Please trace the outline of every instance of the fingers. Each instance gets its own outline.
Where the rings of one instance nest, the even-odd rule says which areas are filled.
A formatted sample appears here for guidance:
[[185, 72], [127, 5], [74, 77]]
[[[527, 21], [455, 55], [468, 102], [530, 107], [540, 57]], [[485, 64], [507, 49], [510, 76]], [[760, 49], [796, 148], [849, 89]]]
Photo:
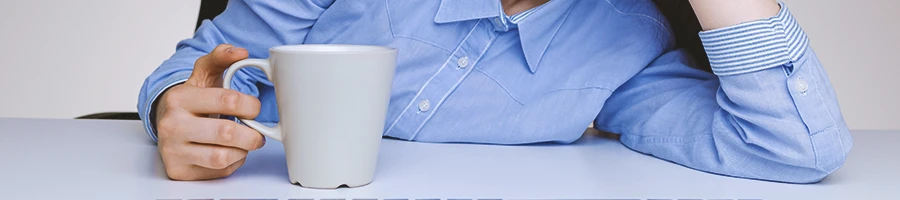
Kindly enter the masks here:
[[190, 164], [211, 169], [224, 169], [240, 160], [245, 158], [248, 153], [248, 151], [236, 148], [196, 143], [188, 143], [183, 145], [180, 149], [185, 152], [183, 158], [183, 164]]
[[157, 107], [157, 133], [159, 140], [158, 147], [169, 178], [176, 180], [201, 180], [225, 177], [232, 173], [244, 163], [248, 151], [260, 148], [264, 140], [257, 131], [228, 120], [199, 117], [205, 114], [222, 114], [253, 119], [258, 115], [260, 107], [259, 100], [251, 96], [234, 91], [214, 87], [221, 87], [223, 72], [234, 63], [248, 57], [249, 53], [246, 49], [224, 44], [218, 46], [208, 54], [199, 58], [195, 63], [191, 76], [186, 83], [171, 88], [163, 94]]
[[208, 54], [199, 58], [195, 63], [191, 76], [186, 83], [189, 84], [201, 87], [214, 87], [221, 86], [221, 75], [229, 66], [238, 61], [248, 57], [249, 53], [246, 49], [227, 44], [220, 44]]
[[218, 68], [224, 71], [225, 68], [227, 68], [234, 63], [240, 60], [244, 59], [248, 57], [248, 52], [246, 49], [238, 47], [228, 44], [219, 44], [213, 51], [208, 54], [207, 58], [211, 63], [210, 67]]
[[187, 142], [215, 145], [235, 148], [247, 151], [255, 150], [261, 148], [263, 144], [263, 136], [255, 130], [232, 121], [222, 119], [206, 118], [199, 118], [188, 124], [182, 125], [180, 131], [185, 138]]
[[223, 169], [211, 169], [196, 165], [191, 165], [189, 164], [180, 166], [175, 168], [167, 169], [167, 175], [170, 179], [175, 180], [182, 180], [186, 181], [197, 180], [205, 180], [221, 178], [231, 175], [235, 171], [241, 166], [242, 166], [247, 159], [242, 159]]
[[165, 105], [171, 107], [165, 109], [182, 109], [195, 115], [208, 114], [222, 114], [247, 119], [254, 119], [259, 114], [261, 105], [260, 101], [255, 97], [232, 90], [220, 88], [204, 88], [187, 86], [170, 89], [163, 97], [167, 103]]
[[159, 136], [158, 148], [168, 176], [174, 180], [200, 180], [221, 178], [229, 175], [242, 165], [248, 153], [248, 149], [257, 149], [263, 144], [261, 136], [258, 132], [229, 120], [197, 117], [183, 111], [178, 113], [171, 114], [158, 124]]

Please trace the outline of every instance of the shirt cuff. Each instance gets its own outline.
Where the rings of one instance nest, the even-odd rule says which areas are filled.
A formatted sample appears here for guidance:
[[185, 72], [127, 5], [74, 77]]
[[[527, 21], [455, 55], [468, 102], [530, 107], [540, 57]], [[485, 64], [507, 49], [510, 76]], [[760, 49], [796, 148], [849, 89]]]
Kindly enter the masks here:
[[179, 73], [171, 75], [162, 82], [161, 87], [155, 88], [151, 94], [153, 95], [144, 101], [148, 103], [146, 103], [144, 108], [142, 108], [141, 119], [144, 119], [143, 122], [146, 131], [154, 142], [158, 141], [155, 128], [149, 117], [151, 112], [153, 112], [153, 105], [155, 105], [155, 102], [162, 93], [171, 87], [185, 82], [190, 76], [191, 72], [189, 71], [186, 73]]
[[720, 76], [733, 75], [753, 72], [781, 66], [795, 62], [802, 56], [808, 47], [808, 38], [783, 2], [778, 2], [781, 8], [778, 14], [774, 17], [747, 22], [723, 28], [700, 32], [699, 35], [708, 56], [713, 73]]

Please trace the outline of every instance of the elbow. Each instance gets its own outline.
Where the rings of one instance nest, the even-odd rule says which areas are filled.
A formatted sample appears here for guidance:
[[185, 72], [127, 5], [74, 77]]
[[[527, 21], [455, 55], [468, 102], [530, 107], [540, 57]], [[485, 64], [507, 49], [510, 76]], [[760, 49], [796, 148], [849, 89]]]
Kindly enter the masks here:
[[845, 127], [840, 128], [834, 128], [812, 135], [812, 141], [815, 152], [817, 169], [819, 170], [817, 182], [824, 178], [828, 175], [838, 170], [845, 162], [853, 146], [853, 141], [848, 129]]
[[[829, 164], [823, 165], [820, 163], [814, 166], [794, 166], [797, 170], [803, 172], [790, 176], [783, 176], [784, 178], [780, 180], [774, 179], [776, 181], [784, 182], [788, 183], [807, 184], [817, 183], [821, 181], [841, 167], [846, 159], [846, 154], [837, 154], [833, 155], [823, 155], [817, 156], [817, 160], [821, 162], [823, 161]], [[786, 170], [782, 172], [774, 172], [779, 174], [788, 175], [784, 172], [795, 171], [793, 170]]]
[[817, 156], [815, 160], [822, 161], [826, 161], [833, 164], [825, 165], [820, 165], [820, 163], [798, 163], [787, 161], [770, 161], [763, 163], [757, 163], [758, 166], [751, 168], [745, 166], [736, 168], [735, 174], [742, 174], [736, 176], [746, 178], [767, 181], [798, 184], [811, 184], [820, 182], [835, 171], [840, 168], [846, 158], [845, 155], [825, 155], [821, 156]]
[[849, 154], [852, 147], [852, 139], [849, 132], [846, 128], [834, 128], [811, 135], [812, 151], [802, 156], [808, 158], [812, 158], [814, 162], [798, 162], [782, 161], [783, 167], [774, 167], [769, 169], [782, 169], [770, 171], [771, 174], [762, 176], [771, 176], [768, 178], [762, 178], [776, 181], [790, 183], [806, 184], [819, 182], [839, 169], [845, 162]]

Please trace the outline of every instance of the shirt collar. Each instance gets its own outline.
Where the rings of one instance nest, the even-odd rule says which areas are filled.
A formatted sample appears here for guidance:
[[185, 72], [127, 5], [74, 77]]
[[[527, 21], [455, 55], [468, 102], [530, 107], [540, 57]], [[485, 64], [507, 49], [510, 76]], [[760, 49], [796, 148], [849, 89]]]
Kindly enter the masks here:
[[493, 17], [497, 17], [498, 15], [496, 8], [500, 6], [500, 0], [443, 0], [440, 5], [434, 20], [437, 23], [444, 23]]
[[[520, 40], [527, 64], [531, 73], [535, 73], [542, 58], [551, 41], [556, 34], [568, 14], [571, 7], [575, 1], [567, 0], [552, 0], [542, 5], [543, 7], [521, 21], [517, 23]], [[446, 23], [485, 18], [500, 17], [501, 12], [496, 9], [501, 8], [500, 0], [442, 0], [441, 4], [435, 17], [433, 22], [440, 23]]]

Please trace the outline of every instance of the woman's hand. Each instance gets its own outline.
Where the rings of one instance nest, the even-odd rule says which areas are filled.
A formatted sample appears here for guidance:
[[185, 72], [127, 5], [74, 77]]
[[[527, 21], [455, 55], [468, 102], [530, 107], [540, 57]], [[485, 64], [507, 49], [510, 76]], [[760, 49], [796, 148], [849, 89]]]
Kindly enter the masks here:
[[168, 177], [174, 180], [199, 180], [220, 178], [229, 176], [243, 164], [248, 152], [262, 147], [265, 140], [257, 131], [230, 120], [206, 117], [211, 114], [221, 114], [253, 119], [258, 115], [261, 104], [255, 97], [232, 90], [221, 88], [222, 74], [232, 63], [248, 57], [248, 50], [223, 44], [218, 46], [210, 54], [200, 57], [196, 62], [191, 76], [184, 84], [172, 87], [162, 95], [156, 108], [156, 124], [158, 132], [158, 148]]

